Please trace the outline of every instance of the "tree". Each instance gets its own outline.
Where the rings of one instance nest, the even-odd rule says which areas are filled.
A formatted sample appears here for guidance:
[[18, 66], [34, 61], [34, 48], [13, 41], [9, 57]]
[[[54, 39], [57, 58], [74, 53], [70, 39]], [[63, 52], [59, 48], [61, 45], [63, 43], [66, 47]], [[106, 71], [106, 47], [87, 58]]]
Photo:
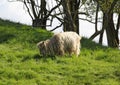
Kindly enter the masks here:
[[[16, 0], [14, 1], [19, 1], [23, 3], [24, 4], [26, 8], [28, 13], [30, 16], [32, 20], [32, 26], [35, 27], [40, 27], [44, 29], [47, 27], [45, 26], [51, 26], [51, 24], [49, 25], [46, 24], [49, 19], [48, 19], [51, 15], [53, 18], [52, 12], [62, 4], [60, 3], [59, 3], [55, 6], [52, 8], [48, 10], [47, 7], [47, 1], [45, 0]], [[14, 0], [9, 0], [10, 2]], [[51, 22], [52, 24], [52, 20], [50, 20]]]
[[[60, 21], [61, 24], [49, 31], [52, 31], [62, 26], [63, 26], [63, 30], [66, 31], [74, 31], [78, 33], [79, 33], [79, 14], [81, 14], [79, 11], [80, 7], [80, 3], [83, 2], [87, 1], [85, 0], [52, 0], [52, 2], [56, 2], [56, 5], [50, 9], [49, 10], [49, 5], [47, 9], [47, 5], [49, 4], [49, 1], [45, 0], [38, 0], [40, 1], [36, 0], [14, 0], [17, 1], [23, 2], [32, 20], [32, 26], [35, 27], [39, 27], [46, 28], [47, 25], [46, 24], [47, 21], [50, 20], [50, 25], [49, 25], [50, 27], [54, 18], [55, 20], [55, 18]], [[82, 14], [86, 14], [87, 13], [82, 13]]]
[[73, 31], [78, 33], [79, 35], [79, 14], [78, 9], [79, 11], [80, 0], [54, 0], [58, 3], [61, 2], [61, 8], [59, 5], [58, 9], [58, 13], [53, 15], [53, 16], [59, 20], [61, 24], [55, 28], [53, 29], [52, 30], [52, 31], [62, 26], [63, 26], [63, 30], [66, 31]]
[[62, 0], [63, 11], [64, 15], [64, 21], [63, 25], [64, 29], [63, 27], [64, 31], [74, 31], [78, 33], [79, 35], [79, 18], [78, 14], [79, 16], [78, 12], [80, 3], [80, 0]]
[[[115, 25], [113, 19], [113, 14], [116, 12], [114, 12], [116, 4], [119, 8], [118, 1], [119, 0], [101, 0], [103, 1], [99, 0], [95, 0], [93, 1], [97, 2], [98, 5], [99, 3], [99, 7], [103, 13], [103, 17], [102, 28], [100, 31], [96, 31], [90, 38], [91, 39], [95, 38], [96, 36], [100, 34], [99, 43], [102, 43], [104, 30], [106, 30], [107, 39], [108, 43], [108, 46], [113, 47], [118, 47], [119, 45], [119, 40], [118, 33], [119, 27], [118, 25], [117, 29], [115, 29]], [[119, 24], [119, 19], [118, 22]]]
[[101, 3], [102, 3], [101, 8], [103, 12], [103, 21], [104, 19], [103, 24], [103, 29], [107, 30], [106, 31], [107, 38], [108, 44], [108, 46], [113, 47], [118, 47], [119, 45], [119, 43], [118, 34], [115, 33], [119, 33], [115, 31], [117, 31], [115, 28], [113, 18], [114, 8], [117, 3], [118, 0], [115, 0], [111, 1], [105, 0], [104, 3], [100, 1], [98, 2]]
[[[23, 2], [28, 12], [31, 17], [33, 22], [33, 26], [39, 26], [43, 28], [46, 28], [46, 23], [49, 19], [52, 24], [53, 19], [55, 18], [60, 21], [60, 25], [59, 25], [51, 30], [52, 31], [58, 28], [59, 27], [63, 26], [63, 30], [66, 31], [74, 31], [78, 33], [79, 33], [79, 18], [79, 14], [85, 14], [87, 17], [86, 19], [83, 19], [81, 20], [86, 20], [90, 22], [95, 24], [95, 32], [90, 38], [90, 39], [94, 39], [97, 35], [100, 35], [99, 42], [100, 43], [102, 44], [103, 38], [103, 34], [106, 29], [107, 40], [108, 42], [108, 46], [113, 47], [118, 47], [119, 43], [118, 30], [119, 32], [120, 22], [120, 1], [118, 0], [52, 0], [57, 3], [56, 4], [56, 5], [51, 8], [52, 9], [47, 8], [47, 2], [49, 1], [43, 0], [17, 0], [15, 1], [19, 1]], [[102, 11], [103, 15], [102, 22], [102, 29], [100, 30], [99, 31], [97, 27], [98, 19], [98, 12], [101, 11]], [[115, 26], [113, 19], [113, 15], [114, 13], [118, 13], [118, 21], [116, 27]], [[83, 4], [85, 11], [81, 11], [80, 13], [80, 8], [81, 8]], [[93, 15], [95, 14], [96, 15], [95, 18]], [[94, 20], [93, 21], [93, 16], [94, 18]], [[88, 18], [91, 19], [89, 20], [87, 18]], [[51, 24], [50, 25], [51, 27]]]
[[79, 12], [80, 0], [54, 0], [58, 3], [61, 2], [61, 8], [59, 5], [58, 9], [58, 13], [53, 15], [53, 16], [59, 20], [61, 24], [55, 28], [53, 29], [52, 30], [52, 31], [62, 26], [63, 26], [63, 30], [66, 31], [73, 31], [79, 34], [79, 15], [80, 13]]

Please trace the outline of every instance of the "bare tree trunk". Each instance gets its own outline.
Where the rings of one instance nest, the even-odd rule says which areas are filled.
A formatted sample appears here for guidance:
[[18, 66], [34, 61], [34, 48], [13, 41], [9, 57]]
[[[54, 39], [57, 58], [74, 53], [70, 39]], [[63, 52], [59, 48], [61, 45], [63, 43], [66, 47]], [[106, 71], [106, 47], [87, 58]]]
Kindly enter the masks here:
[[99, 31], [98, 30], [97, 26], [98, 24], [98, 17], [99, 7], [99, 3], [97, 3], [96, 11], [95, 24], [95, 32]]
[[100, 35], [99, 40], [99, 44], [103, 45], [102, 44], [103, 40], [103, 35], [104, 31], [102, 31], [102, 33]]
[[[76, 28], [77, 29], [75, 29], [78, 34], [79, 34], [79, 16], [78, 12], [80, 3], [80, 0], [73, 0], [74, 2], [72, 10], [73, 10], [72, 15]], [[71, 2], [71, 4], [72, 4], [72, 3]]]
[[99, 40], [99, 44], [102, 44], [103, 38], [103, 34], [106, 26], [105, 21], [106, 17], [105, 19], [105, 13], [103, 13], [103, 19], [102, 28], [102, 32], [100, 34]]
[[[98, 26], [97, 28], [98, 20], [98, 15], [99, 7], [99, 3], [97, 3], [96, 11], [95, 24], [95, 32], [89, 39], [93, 40], [95, 37], [102, 33], [102, 29], [101, 31], [98, 31]], [[101, 36], [101, 38], [102, 38], [102, 37]]]
[[106, 22], [105, 20], [106, 27], [105, 25], [106, 31], [107, 36], [108, 46], [113, 47], [118, 47], [119, 43], [118, 42], [118, 33], [116, 36], [116, 32], [113, 21], [113, 13], [108, 13], [110, 14], [106, 13], [105, 16], [106, 20], [105, 18]]
[[119, 43], [119, 35], [118, 37], [120, 26], [120, 14], [119, 12], [118, 17], [116, 29], [116, 32], [115, 32], [118, 45], [119, 45], [120, 41]]
[[[118, 47], [119, 44], [118, 39], [119, 41], [118, 36], [118, 31], [115, 30], [113, 19], [113, 11], [116, 4], [118, 0], [113, 0], [113, 1], [109, 9], [106, 10], [102, 9], [103, 13], [103, 24], [102, 31], [100, 35], [99, 43], [102, 43], [104, 30], [106, 30], [107, 40], [109, 48], [110, 47]], [[99, 3], [98, 0], [97, 3]]]
[[[40, 6], [41, 10], [38, 11], [38, 14], [36, 14], [37, 12], [37, 9], [36, 12], [34, 12], [33, 13], [35, 18], [32, 23], [32, 26], [35, 27], [40, 27], [44, 29], [46, 28], [46, 26], [47, 18], [45, 17], [47, 14], [46, 5], [46, 1], [45, 0], [41, 0], [41, 5]], [[34, 10], [35, 11], [35, 8], [33, 8]], [[33, 4], [33, 3], [32, 2], [32, 4]]]
[[64, 29], [63, 27], [64, 31], [73, 31], [78, 33], [79, 35], [79, 22], [78, 13], [79, 3], [81, 3], [77, 0], [63, 0], [62, 7], [63, 5], [64, 17], [64, 24], [63, 25]]
[[32, 22], [32, 26], [35, 27], [41, 27], [42, 29], [46, 29], [46, 22], [47, 20], [43, 18], [43, 19], [36, 18], [38, 19], [34, 19]]

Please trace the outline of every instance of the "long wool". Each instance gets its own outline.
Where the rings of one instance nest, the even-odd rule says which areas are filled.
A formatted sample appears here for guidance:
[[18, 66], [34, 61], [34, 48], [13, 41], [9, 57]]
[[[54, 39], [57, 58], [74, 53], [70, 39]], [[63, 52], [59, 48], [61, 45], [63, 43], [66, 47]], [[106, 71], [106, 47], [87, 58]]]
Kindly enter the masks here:
[[64, 55], [66, 53], [70, 54], [74, 54], [78, 56], [80, 53], [80, 42], [81, 38], [77, 33], [73, 32], [62, 32], [64, 33], [59, 33], [54, 35], [52, 38], [45, 41], [42, 41], [37, 44], [37, 45], [39, 49], [41, 54], [44, 55]]

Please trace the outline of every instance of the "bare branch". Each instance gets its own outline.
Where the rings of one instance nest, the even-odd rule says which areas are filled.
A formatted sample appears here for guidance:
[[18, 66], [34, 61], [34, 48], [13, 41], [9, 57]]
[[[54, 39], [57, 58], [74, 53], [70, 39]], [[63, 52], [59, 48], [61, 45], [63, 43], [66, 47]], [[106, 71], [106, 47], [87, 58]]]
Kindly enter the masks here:
[[61, 24], [55, 27], [54, 29], [48, 31], [53, 31], [62, 26], [63, 24], [62, 22]]
[[28, 13], [32, 19], [33, 21], [33, 18], [27, 5], [25, 0], [24, 0], [23, 4], [24, 2], [25, 5], [27, 9]]
[[89, 16], [89, 14], [85, 12], [80, 12], [77, 14], [85, 15]]
[[98, 15], [99, 7], [99, 3], [97, 3], [96, 11], [95, 22], [95, 29], [96, 33], [98, 30], [97, 26], [98, 22], [97, 24], [98, 19]]
[[46, 17], [47, 18], [50, 16], [53, 11], [54, 10], [60, 6], [62, 2], [62, 1], [50, 10]]
[[87, 21], [93, 24], [95, 24], [95, 22], [93, 22], [90, 20], [82, 18], [78, 18], [81, 20]]
[[103, 32], [103, 30], [99, 30], [101, 31], [97, 31], [88, 39], [92, 40], [97, 36]]

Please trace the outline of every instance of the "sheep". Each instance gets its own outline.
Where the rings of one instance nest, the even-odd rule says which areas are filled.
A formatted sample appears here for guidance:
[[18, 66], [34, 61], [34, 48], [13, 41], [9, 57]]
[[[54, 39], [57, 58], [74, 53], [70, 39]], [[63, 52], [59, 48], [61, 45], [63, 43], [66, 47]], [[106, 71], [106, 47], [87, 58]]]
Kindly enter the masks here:
[[74, 54], [77, 56], [80, 54], [80, 46], [81, 48], [80, 42], [81, 38], [77, 33], [70, 31], [72, 32], [68, 32], [58, 33], [54, 35], [53, 36], [53, 37], [44, 41], [40, 41], [37, 45], [38, 49], [39, 47], [40, 54], [45, 55], [61, 55], [62, 56], [66, 54], [71, 54], [69, 55]]

